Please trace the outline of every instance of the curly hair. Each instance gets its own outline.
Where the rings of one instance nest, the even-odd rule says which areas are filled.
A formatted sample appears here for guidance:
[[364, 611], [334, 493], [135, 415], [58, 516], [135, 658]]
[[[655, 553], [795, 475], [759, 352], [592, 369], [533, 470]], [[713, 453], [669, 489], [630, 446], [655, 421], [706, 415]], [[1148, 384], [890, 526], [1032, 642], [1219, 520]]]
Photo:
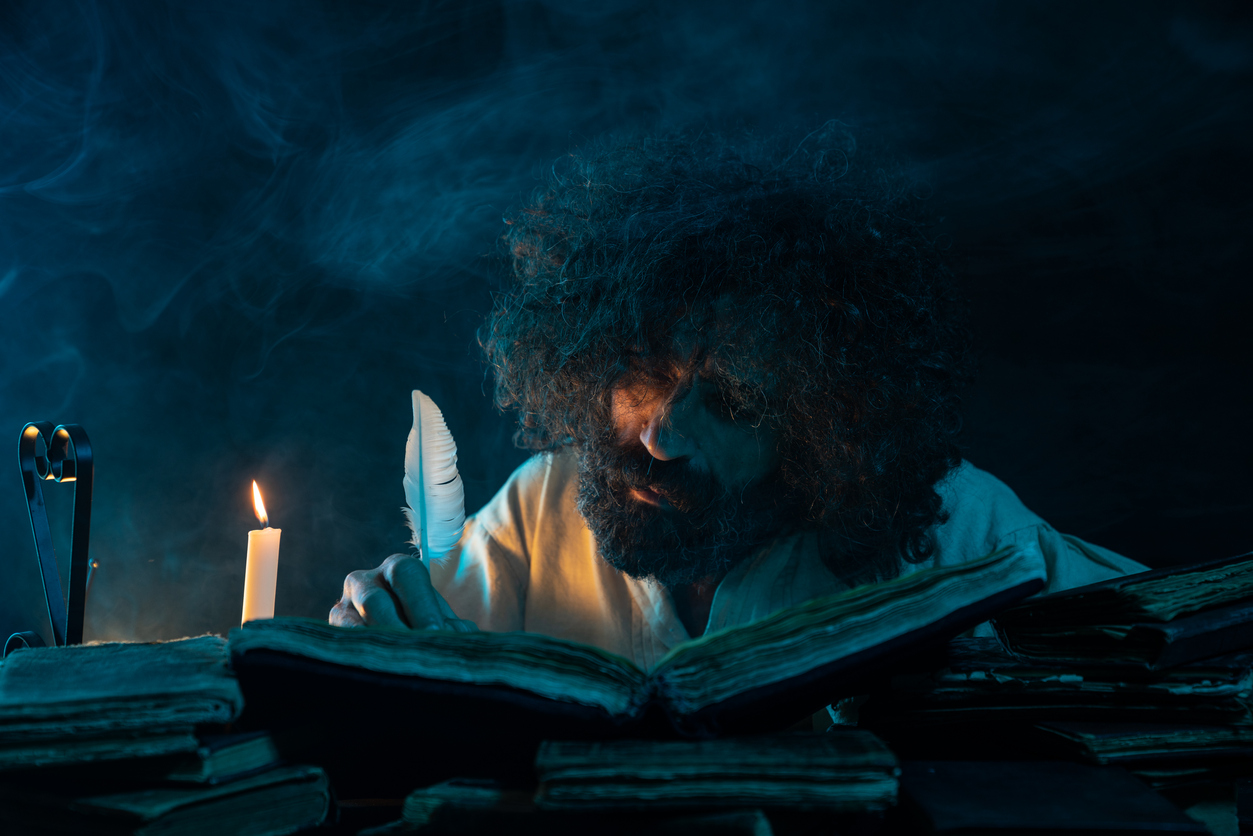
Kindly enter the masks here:
[[609, 423], [610, 389], [668, 355], [678, 329], [700, 332], [726, 412], [736, 420], [766, 421], [780, 434], [781, 480], [798, 502], [802, 526], [820, 531], [828, 565], [845, 576], [887, 577], [899, 572], [901, 559], [919, 563], [934, 551], [930, 528], [944, 518], [935, 484], [961, 461], [954, 437], [960, 426], [958, 389], [969, 378], [969, 341], [963, 305], [921, 222], [906, 211], [917, 201], [906, 179], [884, 167], [855, 166], [855, 140], [835, 122], [790, 145], [703, 132], [609, 140], [559, 160], [531, 205], [509, 215], [503, 240], [513, 264], [513, 286], [498, 297], [478, 339], [495, 376], [495, 404], [519, 410], [518, 446], [539, 451], [586, 443]]

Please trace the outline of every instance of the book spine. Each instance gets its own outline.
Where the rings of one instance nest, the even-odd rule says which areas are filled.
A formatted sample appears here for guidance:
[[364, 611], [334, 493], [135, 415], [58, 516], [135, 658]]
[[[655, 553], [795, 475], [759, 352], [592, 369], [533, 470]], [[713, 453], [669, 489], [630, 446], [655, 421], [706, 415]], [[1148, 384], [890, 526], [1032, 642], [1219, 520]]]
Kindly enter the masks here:
[[1152, 670], [1159, 670], [1232, 652], [1253, 645], [1253, 607], [1242, 605], [1239, 609], [1233, 608], [1225, 612], [1204, 613], [1200, 615], [1161, 625], [1138, 625], [1132, 632], [1139, 630], [1158, 634], [1161, 649], [1151, 663]]

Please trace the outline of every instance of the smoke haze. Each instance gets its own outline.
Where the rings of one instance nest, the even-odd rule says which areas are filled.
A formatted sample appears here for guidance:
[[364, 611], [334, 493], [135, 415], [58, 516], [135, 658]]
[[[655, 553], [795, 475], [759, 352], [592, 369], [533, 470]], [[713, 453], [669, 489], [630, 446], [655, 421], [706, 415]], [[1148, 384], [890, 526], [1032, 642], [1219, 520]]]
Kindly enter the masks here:
[[[152, 638], [225, 631], [239, 620], [252, 479], [262, 486], [273, 524], [283, 529], [277, 612], [324, 618], [346, 574], [405, 548], [400, 476], [413, 387], [435, 398], [458, 442], [469, 511], [485, 503], [524, 456], [510, 445], [511, 418], [494, 414], [473, 334], [503, 277], [496, 247], [504, 211], [527, 200], [545, 167], [573, 146], [606, 133], [669, 125], [726, 124], [797, 135], [837, 118], [857, 137], [889, 148], [927, 188], [952, 262], [973, 302], [983, 379], [968, 397], [967, 458], [1002, 478], [1053, 525], [1157, 565], [1253, 549], [1249, 380], [1253, 354], [1249, 243], [1253, 20], [1242, 3], [967, 3], [948, 8], [920, 2], [600, 2], [497, 0], [325, 3], [10, 3], [0, 6], [0, 426], [14, 441], [27, 420], [82, 424], [94, 441], [97, 466], [92, 555], [101, 565], [88, 605], [87, 638]], [[0, 634], [42, 624], [41, 596], [17, 466], [0, 477]], [[69, 486], [46, 485], [57, 543], [68, 544]]]

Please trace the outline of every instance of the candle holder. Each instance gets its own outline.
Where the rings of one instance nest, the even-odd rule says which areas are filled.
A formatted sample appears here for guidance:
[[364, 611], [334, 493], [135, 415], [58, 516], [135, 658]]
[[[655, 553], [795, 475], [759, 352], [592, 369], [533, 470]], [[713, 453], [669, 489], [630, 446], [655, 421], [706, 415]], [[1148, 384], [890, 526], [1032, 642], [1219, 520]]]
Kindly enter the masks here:
[[[76, 424], [54, 426], [49, 422], [33, 422], [25, 425], [20, 436], [19, 458], [48, 616], [55, 645], [82, 644], [86, 597], [92, 567], [88, 555], [93, 474], [93, 462], [91, 444], [85, 431]], [[47, 480], [73, 483], [74, 489], [68, 600], [62, 593], [41, 482]], [[4, 656], [20, 647], [37, 647], [45, 644], [36, 631], [12, 633], [4, 645]]]

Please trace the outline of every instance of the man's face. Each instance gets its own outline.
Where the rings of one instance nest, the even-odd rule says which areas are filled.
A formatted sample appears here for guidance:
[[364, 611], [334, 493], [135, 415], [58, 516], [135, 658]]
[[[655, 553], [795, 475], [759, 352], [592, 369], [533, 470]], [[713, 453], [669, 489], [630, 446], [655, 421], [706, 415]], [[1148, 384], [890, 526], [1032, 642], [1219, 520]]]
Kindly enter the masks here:
[[779, 466], [778, 435], [765, 422], [728, 414], [707, 370], [676, 361], [620, 384], [612, 390], [612, 424], [600, 437], [581, 447], [579, 508], [597, 540], [601, 555], [612, 565], [636, 577], [652, 576], [665, 585], [674, 586], [720, 578], [731, 565], [777, 532], [785, 518], [787, 502], [777, 478]]

